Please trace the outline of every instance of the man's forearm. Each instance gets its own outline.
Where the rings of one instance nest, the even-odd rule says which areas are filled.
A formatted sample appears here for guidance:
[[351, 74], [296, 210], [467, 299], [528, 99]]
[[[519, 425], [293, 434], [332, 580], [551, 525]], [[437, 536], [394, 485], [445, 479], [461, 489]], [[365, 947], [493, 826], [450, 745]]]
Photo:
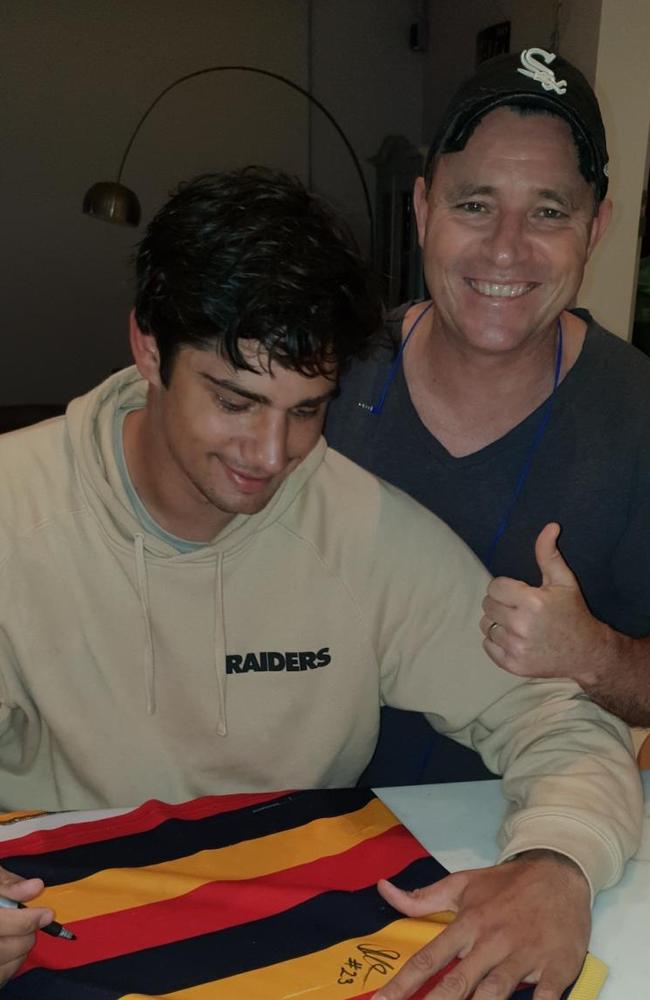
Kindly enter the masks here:
[[650, 637], [637, 639], [629, 637], [603, 625], [602, 651], [576, 680], [592, 700], [621, 718], [630, 725], [650, 727]]

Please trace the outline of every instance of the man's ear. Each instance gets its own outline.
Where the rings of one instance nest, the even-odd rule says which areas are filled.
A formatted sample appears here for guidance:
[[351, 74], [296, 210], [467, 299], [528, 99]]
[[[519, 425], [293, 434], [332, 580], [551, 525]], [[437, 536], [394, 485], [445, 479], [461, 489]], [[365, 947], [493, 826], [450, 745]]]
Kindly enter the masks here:
[[144, 333], [139, 327], [136, 319], [134, 310], [132, 310], [129, 317], [129, 336], [131, 351], [138, 370], [144, 379], [151, 385], [161, 386], [160, 374], [160, 357], [155, 338], [152, 334]]
[[423, 248], [429, 209], [426, 185], [423, 177], [418, 177], [415, 182], [413, 194], [413, 202], [417, 225], [419, 247]]
[[587, 260], [591, 254], [606, 232], [610, 222], [612, 213], [612, 200], [605, 198], [600, 204], [592, 222], [587, 254]]

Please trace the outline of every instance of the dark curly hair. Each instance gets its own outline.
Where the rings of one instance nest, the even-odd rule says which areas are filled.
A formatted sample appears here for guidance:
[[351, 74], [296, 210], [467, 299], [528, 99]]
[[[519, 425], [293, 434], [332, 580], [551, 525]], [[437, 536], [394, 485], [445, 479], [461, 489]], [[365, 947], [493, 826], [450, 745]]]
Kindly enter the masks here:
[[257, 340], [271, 364], [276, 363], [308, 375], [330, 373], [333, 365], [341, 371], [355, 358], [369, 354], [381, 324], [382, 312], [377, 283], [346, 226], [322, 200], [307, 191], [298, 179], [262, 168], [250, 167], [233, 172], [203, 175], [181, 186], [150, 223], [136, 255], [136, 321], [143, 332], [153, 334], [158, 346], [163, 384], [168, 384], [176, 354], [182, 345], [214, 349], [239, 369], [251, 369], [240, 351], [240, 340]]

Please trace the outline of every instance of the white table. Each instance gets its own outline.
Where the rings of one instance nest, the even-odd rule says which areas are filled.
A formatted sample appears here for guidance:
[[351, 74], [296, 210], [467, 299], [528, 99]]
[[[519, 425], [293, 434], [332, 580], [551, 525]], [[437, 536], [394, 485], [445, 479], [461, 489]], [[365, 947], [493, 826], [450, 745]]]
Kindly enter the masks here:
[[[505, 807], [498, 780], [437, 785], [377, 789], [377, 794], [431, 853], [450, 871], [493, 864], [496, 853], [496, 835]], [[609, 975], [598, 1000], [643, 1000], [650, 995], [650, 770], [643, 773], [646, 803], [643, 842], [636, 858], [628, 863], [624, 876], [618, 885], [600, 894], [595, 901], [590, 950], [609, 965]]]

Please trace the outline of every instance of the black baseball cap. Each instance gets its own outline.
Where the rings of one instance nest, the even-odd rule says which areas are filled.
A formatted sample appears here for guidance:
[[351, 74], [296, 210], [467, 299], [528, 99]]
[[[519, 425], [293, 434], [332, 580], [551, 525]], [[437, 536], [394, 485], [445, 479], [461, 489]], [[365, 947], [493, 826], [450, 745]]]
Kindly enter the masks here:
[[428, 152], [424, 172], [426, 180], [430, 182], [434, 157], [438, 154], [462, 150], [482, 117], [498, 107], [509, 106], [545, 110], [562, 117], [569, 124], [578, 149], [580, 169], [586, 180], [595, 185], [599, 200], [606, 196], [608, 185], [608, 158], [605, 131], [598, 101], [590, 84], [579, 70], [560, 56], [540, 48], [529, 48], [519, 53], [500, 55], [481, 64], [475, 74], [461, 85], [451, 100]]

